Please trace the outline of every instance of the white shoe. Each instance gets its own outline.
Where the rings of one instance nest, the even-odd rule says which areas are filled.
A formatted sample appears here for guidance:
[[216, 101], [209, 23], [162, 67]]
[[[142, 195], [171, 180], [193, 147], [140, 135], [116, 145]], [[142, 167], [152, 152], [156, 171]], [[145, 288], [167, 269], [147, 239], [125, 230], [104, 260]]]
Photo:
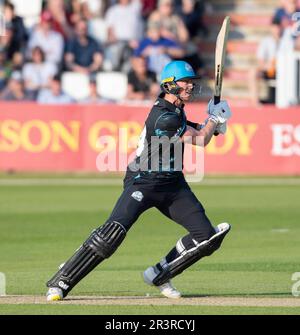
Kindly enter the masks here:
[[223, 232], [229, 230], [231, 228], [230, 224], [226, 223], [222, 223], [216, 226], [218, 227], [215, 227], [216, 233]]
[[[166, 282], [166, 283], [159, 286], [154, 286], [156, 287], [158, 288], [165, 297], [173, 299], [177, 299], [181, 297], [181, 293], [172, 285], [171, 281]], [[153, 286], [153, 280], [157, 275], [157, 274], [154, 267], [150, 267], [144, 271], [143, 274], [143, 278], [145, 283], [149, 285]]]
[[168, 282], [160, 286], [157, 286], [161, 292], [165, 297], [173, 299], [177, 299], [181, 297], [181, 293], [173, 286], [171, 281], [168, 281]]
[[47, 301], [56, 301], [63, 300], [63, 293], [61, 289], [59, 288], [53, 287], [55, 288], [49, 288], [49, 289], [46, 295]]

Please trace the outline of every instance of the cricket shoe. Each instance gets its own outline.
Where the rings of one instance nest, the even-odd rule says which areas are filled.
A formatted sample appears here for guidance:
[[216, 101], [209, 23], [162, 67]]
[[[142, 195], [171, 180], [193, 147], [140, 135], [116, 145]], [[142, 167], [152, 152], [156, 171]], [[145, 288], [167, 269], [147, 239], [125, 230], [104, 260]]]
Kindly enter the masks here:
[[[165, 297], [173, 299], [177, 299], [181, 297], [181, 293], [172, 285], [171, 281], [169, 281], [159, 286], [154, 286], [158, 288]], [[153, 281], [157, 274], [154, 267], [150, 267], [144, 271], [143, 274], [143, 279], [146, 284], [153, 286]]]
[[225, 231], [230, 230], [231, 227], [230, 224], [226, 223], [222, 223], [218, 225], [217, 224], [217, 228], [216, 226], [215, 229], [216, 233], [224, 232]]
[[58, 301], [63, 300], [63, 293], [61, 289], [56, 287], [52, 287], [54, 288], [49, 288], [49, 289], [46, 295], [47, 301]]

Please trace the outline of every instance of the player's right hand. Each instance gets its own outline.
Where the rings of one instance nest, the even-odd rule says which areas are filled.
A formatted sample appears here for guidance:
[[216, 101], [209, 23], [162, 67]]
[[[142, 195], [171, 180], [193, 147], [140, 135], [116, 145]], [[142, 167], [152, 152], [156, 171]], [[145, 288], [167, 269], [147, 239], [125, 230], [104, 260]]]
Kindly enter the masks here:
[[227, 101], [224, 100], [219, 103], [215, 105], [213, 100], [212, 98], [209, 102], [207, 111], [210, 119], [218, 125], [219, 124], [223, 124], [227, 122], [227, 120], [229, 120], [232, 115], [232, 113]]

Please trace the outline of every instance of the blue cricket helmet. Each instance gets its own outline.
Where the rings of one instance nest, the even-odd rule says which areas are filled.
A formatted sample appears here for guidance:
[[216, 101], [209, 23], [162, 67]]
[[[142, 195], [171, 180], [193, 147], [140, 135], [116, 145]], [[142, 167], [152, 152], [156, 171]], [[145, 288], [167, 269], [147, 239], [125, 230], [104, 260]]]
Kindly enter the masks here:
[[196, 75], [191, 65], [184, 61], [177, 61], [177, 60], [169, 63], [165, 66], [161, 74], [161, 84], [163, 84], [169, 82], [175, 82], [180, 80], [189, 79], [198, 79], [201, 77], [197, 75]]

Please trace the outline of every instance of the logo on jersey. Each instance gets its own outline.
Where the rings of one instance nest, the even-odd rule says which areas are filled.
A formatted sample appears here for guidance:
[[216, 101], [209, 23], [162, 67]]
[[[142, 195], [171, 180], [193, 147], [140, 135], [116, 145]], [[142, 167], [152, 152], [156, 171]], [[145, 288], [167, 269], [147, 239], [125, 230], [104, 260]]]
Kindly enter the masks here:
[[179, 116], [180, 115], [182, 111], [181, 110], [180, 108], [176, 108], [175, 110], [175, 114], [176, 112]]
[[135, 191], [137, 192], [134, 192], [131, 196], [136, 200], [139, 202], [141, 202], [144, 197], [142, 193], [139, 191]]

